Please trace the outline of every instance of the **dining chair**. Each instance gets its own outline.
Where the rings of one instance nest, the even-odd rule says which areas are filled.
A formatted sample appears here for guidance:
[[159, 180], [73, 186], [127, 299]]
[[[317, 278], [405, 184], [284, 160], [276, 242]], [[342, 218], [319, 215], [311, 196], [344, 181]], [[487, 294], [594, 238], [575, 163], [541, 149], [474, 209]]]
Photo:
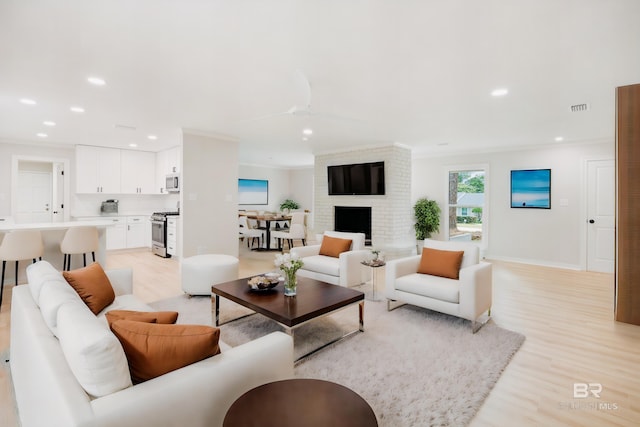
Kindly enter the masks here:
[[63, 270], [67, 271], [71, 269], [71, 259], [73, 254], [82, 254], [84, 266], [86, 266], [86, 254], [91, 252], [93, 261], [95, 263], [95, 253], [99, 247], [99, 237], [97, 228], [92, 226], [83, 227], [74, 227], [67, 229], [63, 238], [60, 244], [60, 250], [64, 255]]
[[277, 239], [278, 243], [278, 247], [282, 252], [283, 248], [283, 240], [286, 240], [290, 250], [293, 246], [293, 240], [300, 239], [302, 242], [303, 246], [306, 246], [306, 237], [305, 216], [305, 212], [295, 212], [291, 214], [291, 223], [288, 230], [277, 230], [271, 231], [271, 237]]
[[4, 285], [5, 270], [7, 261], [15, 261], [15, 285], [18, 285], [18, 269], [20, 260], [32, 259], [35, 264], [37, 258], [41, 260], [44, 251], [44, 247], [41, 234], [39, 230], [15, 230], [5, 234], [0, 247], [0, 260], [2, 260], [2, 276], [0, 284], [0, 308], [2, 303], [2, 296]]

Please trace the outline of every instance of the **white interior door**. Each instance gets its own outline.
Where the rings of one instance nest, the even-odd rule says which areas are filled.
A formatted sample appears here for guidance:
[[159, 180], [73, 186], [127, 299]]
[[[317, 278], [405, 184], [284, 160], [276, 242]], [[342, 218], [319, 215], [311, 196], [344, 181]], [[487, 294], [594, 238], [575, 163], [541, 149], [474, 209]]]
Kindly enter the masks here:
[[51, 172], [21, 171], [19, 172], [17, 205], [17, 214], [15, 219], [17, 223], [31, 223], [52, 222], [51, 210], [52, 202], [52, 176]]
[[602, 272], [613, 273], [614, 269], [615, 237], [615, 165], [614, 160], [595, 160], [587, 162], [587, 251], [587, 270]]

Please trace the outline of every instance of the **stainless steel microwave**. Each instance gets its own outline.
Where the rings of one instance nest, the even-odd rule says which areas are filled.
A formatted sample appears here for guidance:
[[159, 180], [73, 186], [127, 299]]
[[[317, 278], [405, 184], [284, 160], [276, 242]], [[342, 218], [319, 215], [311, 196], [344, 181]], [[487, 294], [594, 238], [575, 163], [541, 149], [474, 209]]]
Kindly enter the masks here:
[[179, 192], [180, 190], [180, 178], [179, 174], [171, 174], [166, 176], [166, 181], [165, 188], [167, 192]]

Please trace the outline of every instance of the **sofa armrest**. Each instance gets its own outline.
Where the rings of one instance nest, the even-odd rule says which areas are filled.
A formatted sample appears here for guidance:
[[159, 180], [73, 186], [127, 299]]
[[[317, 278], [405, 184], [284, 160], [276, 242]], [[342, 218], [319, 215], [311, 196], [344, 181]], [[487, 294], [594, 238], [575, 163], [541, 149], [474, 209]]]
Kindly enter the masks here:
[[421, 255], [407, 257], [393, 260], [386, 263], [385, 279], [386, 283], [386, 288], [391, 289], [395, 289], [395, 281], [397, 278], [411, 274], [417, 273], [421, 258]]
[[133, 274], [132, 269], [126, 268], [122, 269], [112, 269], [105, 272], [110, 281], [113, 288], [116, 296], [124, 295], [133, 293], [133, 280], [132, 276]]
[[[339, 267], [340, 275], [339, 282], [341, 286], [346, 286], [346, 287], [358, 285], [363, 282], [363, 274], [361, 262], [371, 256], [371, 250], [353, 250], [351, 251], [344, 252], [339, 255]], [[367, 268], [367, 274], [370, 274]]]
[[[235, 400], [250, 389], [269, 382], [293, 378], [293, 341], [291, 337], [281, 332], [275, 332], [265, 336], [228, 350], [220, 354], [110, 395], [92, 401], [96, 421], [95, 426], [137, 427], [142, 425], [209, 426], [221, 426], [226, 412]], [[260, 361], [269, 360], [267, 366]]]
[[461, 269], [459, 278], [460, 284], [460, 291], [459, 295], [460, 301], [460, 316], [469, 320], [474, 320], [491, 308], [492, 300], [492, 267], [491, 263], [481, 262]]
[[308, 257], [309, 256], [318, 255], [320, 250], [320, 245], [310, 245], [312, 246], [307, 246], [295, 247], [290, 250], [290, 254], [293, 256], [297, 256], [300, 258]]

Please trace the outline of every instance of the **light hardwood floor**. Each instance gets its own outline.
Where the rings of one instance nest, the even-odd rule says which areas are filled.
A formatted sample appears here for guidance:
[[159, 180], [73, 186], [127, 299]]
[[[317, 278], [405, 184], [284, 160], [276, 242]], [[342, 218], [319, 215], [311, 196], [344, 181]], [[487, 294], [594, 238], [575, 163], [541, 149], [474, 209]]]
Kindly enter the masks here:
[[[583, 272], [493, 261], [494, 289], [493, 322], [504, 328], [522, 333], [528, 338], [506, 369], [472, 422], [472, 426], [640, 426], [640, 327], [613, 322], [613, 275]], [[125, 251], [108, 254], [107, 268], [130, 267], [134, 269], [134, 294], [148, 302], [181, 294], [178, 262], [172, 259], [161, 259], [146, 251]], [[249, 252], [241, 245], [240, 275], [247, 276], [272, 269], [273, 253]], [[4, 375], [0, 380], [0, 426], [16, 426], [10, 382]], [[11, 288], [5, 290], [3, 306], [0, 315], [0, 352], [6, 353], [9, 341], [9, 320], [11, 292]], [[602, 385], [600, 398], [574, 399], [574, 383], [598, 383]]]

